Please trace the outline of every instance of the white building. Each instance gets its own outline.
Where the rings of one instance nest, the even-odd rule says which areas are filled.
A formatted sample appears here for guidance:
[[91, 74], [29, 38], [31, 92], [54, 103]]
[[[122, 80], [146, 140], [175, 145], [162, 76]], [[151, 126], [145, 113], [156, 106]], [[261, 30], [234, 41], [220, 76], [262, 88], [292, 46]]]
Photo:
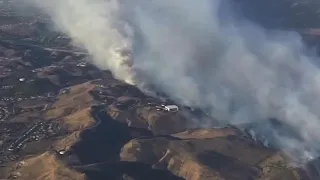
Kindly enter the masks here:
[[59, 153], [59, 155], [63, 155], [67, 152], [65, 150], [61, 150], [57, 153]]
[[86, 67], [87, 65], [87, 63], [85, 62], [81, 62], [77, 64], [77, 67]]
[[164, 111], [165, 110], [169, 112], [175, 112], [179, 111], [179, 110], [178, 106], [174, 105], [165, 105], [164, 107]]
[[20, 83], [21, 82], [23, 82], [27, 79], [25, 78], [19, 78]]

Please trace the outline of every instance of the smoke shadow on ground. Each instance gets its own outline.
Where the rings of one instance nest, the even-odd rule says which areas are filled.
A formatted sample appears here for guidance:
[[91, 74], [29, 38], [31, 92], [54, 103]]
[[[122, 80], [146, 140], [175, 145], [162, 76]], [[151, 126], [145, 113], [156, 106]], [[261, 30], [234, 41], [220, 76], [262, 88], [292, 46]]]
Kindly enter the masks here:
[[183, 180], [183, 178], [174, 175], [170, 172], [165, 170], [156, 170], [151, 168], [151, 166], [146, 164], [134, 162], [118, 162], [114, 163], [103, 163], [97, 164], [90, 168], [84, 169], [83, 170], [89, 178], [91, 180], [103, 180], [108, 179], [121, 180], [125, 179], [146, 180], [151, 180], [149, 179], [156, 180]]
[[152, 169], [151, 165], [131, 162], [119, 162], [119, 156], [121, 149], [127, 142], [136, 137], [149, 137], [153, 135], [150, 131], [143, 129], [129, 127], [125, 124], [116, 121], [106, 114], [102, 107], [94, 106], [92, 109], [92, 115], [98, 123], [95, 127], [84, 131], [80, 134], [80, 141], [72, 146], [73, 151], [78, 158], [81, 165], [76, 168], [80, 171], [85, 173], [89, 180], [116, 179], [123, 179], [123, 176], [127, 175], [136, 179], [148, 180], [151, 179], [166, 179], [179, 180], [179, 178], [166, 171], [156, 170]]

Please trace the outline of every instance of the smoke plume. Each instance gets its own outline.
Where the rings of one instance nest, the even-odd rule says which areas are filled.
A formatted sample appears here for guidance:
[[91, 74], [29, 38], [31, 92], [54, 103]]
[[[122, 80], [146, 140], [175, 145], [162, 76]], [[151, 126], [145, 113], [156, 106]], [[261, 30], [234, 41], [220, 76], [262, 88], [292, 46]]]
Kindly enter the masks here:
[[133, 78], [128, 74], [132, 74], [128, 65], [129, 56], [123, 55], [125, 50], [130, 50], [132, 41], [131, 40], [132, 33], [126, 22], [120, 20], [121, 12], [121, 4], [114, 0], [109, 1], [105, 0], [53, 0], [55, 1], [47, 0], [27, 0], [28, 3], [40, 9], [49, 15], [59, 29], [71, 37], [75, 44], [87, 50], [92, 56], [96, 65], [104, 69], [109, 69], [113, 71], [114, 76], [131, 84], [133, 83]]
[[[29, 0], [34, 5], [48, 13], [59, 28], [66, 33], [79, 45], [85, 48], [93, 57], [93, 62], [100, 67], [111, 70], [117, 78], [139, 86], [143, 84], [150, 84], [168, 95], [177, 102], [193, 107], [201, 108], [224, 124], [256, 124], [252, 127], [254, 132], [287, 152], [302, 161], [317, 157], [320, 152], [320, 110], [320, 79], [319, 58], [312, 52], [306, 48], [298, 34], [293, 32], [265, 30], [261, 27], [238, 16], [234, 16], [226, 1], [212, 0], [203, 0], [199, 1], [189, 0], [75, 0]], [[278, 120], [282, 128], [275, 128], [274, 123], [267, 120], [271, 118]]]

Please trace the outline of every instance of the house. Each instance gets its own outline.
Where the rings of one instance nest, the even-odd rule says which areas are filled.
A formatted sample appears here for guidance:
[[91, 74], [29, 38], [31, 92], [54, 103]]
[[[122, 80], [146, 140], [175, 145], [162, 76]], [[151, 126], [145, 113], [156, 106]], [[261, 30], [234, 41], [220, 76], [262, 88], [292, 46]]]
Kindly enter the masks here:
[[179, 111], [179, 110], [178, 106], [174, 105], [165, 105], [164, 107], [164, 111], [165, 110], [169, 112], [175, 112]]

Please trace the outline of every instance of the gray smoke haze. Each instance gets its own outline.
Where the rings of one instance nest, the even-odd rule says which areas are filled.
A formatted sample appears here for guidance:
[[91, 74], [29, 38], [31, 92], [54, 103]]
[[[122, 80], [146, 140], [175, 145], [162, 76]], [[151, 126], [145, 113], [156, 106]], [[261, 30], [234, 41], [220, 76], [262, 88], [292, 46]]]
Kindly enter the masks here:
[[[141, 87], [145, 84], [151, 84], [168, 95], [176, 101], [182, 104], [204, 109], [223, 124], [232, 124], [237, 125], [247, 123], [256, 124], [253, 129], [256, 134], [261, 134], [261, 138], [265, 138], [267, 142], [271, 142], [295, 157], [301, 162], [320, 156], [320, 110], [320, 70], [318, 66], [320, 59], [312, 52], [306, 49], [299, 35], [293, 32], [277, 31], [268, 31], [244, 19], [231, 15], [232, 10], [223, 1], [223, 7], [219, 0], [203, 0], [199, 1], [189, 0], [139, 0], [133, 1], [125, 0], [30, 0], [31, 4], [43, 10], [51, 16], [58, 27], [72, 38], [78, 45], [87, 49], [93, 57], [93, 62], [101, 68], [110, 69], [117, 78]], [[290, 134], [288, 128], [277, 129], [266, 119], [275, 118], [290, 128]], [[130, 56], [121, 56], [119, 50], [125, 49], [131, 52]], [[128, 65], [129, 58], [133, 65]]]

